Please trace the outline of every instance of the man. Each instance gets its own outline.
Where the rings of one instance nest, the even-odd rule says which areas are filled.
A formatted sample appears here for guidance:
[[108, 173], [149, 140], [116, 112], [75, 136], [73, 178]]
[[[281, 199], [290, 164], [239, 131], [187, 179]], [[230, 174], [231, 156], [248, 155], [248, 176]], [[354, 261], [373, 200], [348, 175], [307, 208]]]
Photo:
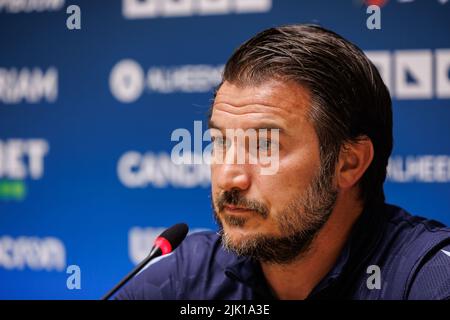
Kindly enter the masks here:
[[213, 159], [220, 153], [236, 161], [235, 153], [243, 150], [246, 159], [251, 158], [247, 141], [239, 146], [236, 138], [227, 136], [230, 129], [266, 131], [266, 139], [258, 139], [257, 152], [277, 153], [277, 171], [271, 174], [261, 174], [262, 163], [227, 161], [213, 161], [211, 168], [213, 211], [220, 227], [220, 233], [203, 232], [189, 236], [174, 253], [151, 265], [127, 285], [115, 298], [122, 299], [324, 299], [336, 298], [357, 299], [450, 299], [450, 230], [438, 222], [412, 216], [400, 208], [385, 204], [383, 188], [387, 164], [392, 148], [392, 116], [390, 96], [377, 70], [360, 49], [336, 34], [317, 26], [305, 25], [291, 25], [263, 31], [239, 47], [226, 64], [222, 82], [216, 93], [210, 115], [211, 136], [214, 141]]

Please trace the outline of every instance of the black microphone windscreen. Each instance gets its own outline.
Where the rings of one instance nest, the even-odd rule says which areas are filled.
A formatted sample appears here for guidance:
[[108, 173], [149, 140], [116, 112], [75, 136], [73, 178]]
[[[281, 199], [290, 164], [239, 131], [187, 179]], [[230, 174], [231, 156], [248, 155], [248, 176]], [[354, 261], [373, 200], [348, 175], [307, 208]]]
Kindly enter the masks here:
[[189, 229], [187, 225], [183, 223], [178, 223], [169, 228], [163, 232], [161, 233], [160, 237], [162, 237], [169, 241], [171, 245], [173, 250], [183, 241], [187, 234]]

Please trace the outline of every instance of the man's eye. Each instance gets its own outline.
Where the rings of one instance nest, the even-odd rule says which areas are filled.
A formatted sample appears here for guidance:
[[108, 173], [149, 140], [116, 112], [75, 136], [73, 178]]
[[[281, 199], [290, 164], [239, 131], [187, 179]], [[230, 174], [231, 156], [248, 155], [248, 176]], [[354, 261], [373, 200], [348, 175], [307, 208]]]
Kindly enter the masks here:
[[221, 144], [225, 141], [223, 141], [224, 139], [220, 137], [212, 137], [212, 140], [214, 144]]
[[271, 141], [268, 139], [259, 139], [258, 144], [258, 149], [263, 151], [267, 151], [270, 150], [271, 146]]
[[212, 141], [214, 144], [214, 146], [219, 147], [226, 147], [227, 143], [227, 139], [226, 139], [222, 137], [212, 137]]

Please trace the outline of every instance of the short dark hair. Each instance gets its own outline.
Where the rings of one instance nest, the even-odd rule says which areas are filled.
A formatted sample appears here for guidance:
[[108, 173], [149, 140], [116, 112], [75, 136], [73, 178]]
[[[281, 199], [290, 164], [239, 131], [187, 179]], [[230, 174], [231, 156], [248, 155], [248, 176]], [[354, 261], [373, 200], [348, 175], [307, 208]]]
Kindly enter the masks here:
[[308, 115], [317, 133], [320, 145], [320, 154], [322, 166], [333, 172], [342, 147], [349, 142], [354, 143], [361, 139], [368, 137], [372, 142], [374, 149], [374, 158], [359, 182], [361, 199], [366, 203], [385, 201], [383, 187], [389, 157], [393, 147], [392, 124], [392, 112], [390, 95], [377, 69], [359, 48], [334, 32], [315, 25], [288, 25], [264, 30], [240, 46], [233, 54], [225, 65], [222, 82], [226, 81], [239, 85], [257, 85], [271, 79], [295, 82], [309, 90], [311, 95], [311, 104]]

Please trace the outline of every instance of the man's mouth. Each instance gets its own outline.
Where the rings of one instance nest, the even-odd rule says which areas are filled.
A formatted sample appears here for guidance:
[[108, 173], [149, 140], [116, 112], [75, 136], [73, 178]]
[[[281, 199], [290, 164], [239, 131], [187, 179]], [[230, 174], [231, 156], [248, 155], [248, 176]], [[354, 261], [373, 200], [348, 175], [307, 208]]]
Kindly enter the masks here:
[[237, 213], [250, 212], [254, 212], [254, 210], [250, 209], [245, 207], [228, 204], [226, 205], [224, 205], [224, 211], [231, 213]]

